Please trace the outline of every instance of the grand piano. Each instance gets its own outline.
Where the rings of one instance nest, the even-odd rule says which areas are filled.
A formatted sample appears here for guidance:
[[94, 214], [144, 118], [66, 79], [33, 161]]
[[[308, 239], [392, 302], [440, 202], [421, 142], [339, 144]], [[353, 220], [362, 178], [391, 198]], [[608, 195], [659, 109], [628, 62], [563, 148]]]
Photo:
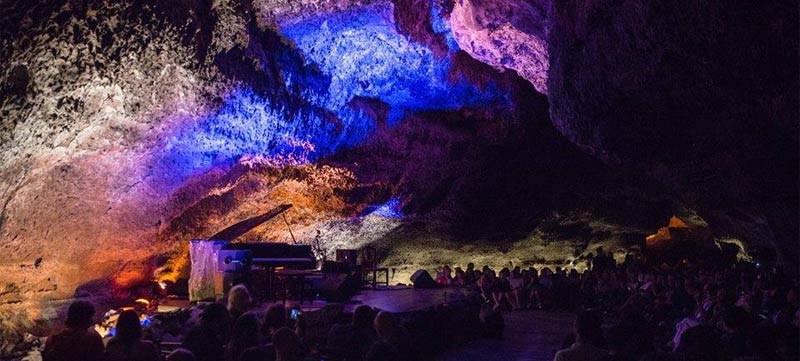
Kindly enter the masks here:
[[[240, 237], [256, 227], [282, 214], [293, 206], [285, 203], [263, 214], [237, 223], [228, 227], [207, 239], [195, 240], [190, 241], [191, 272], [190, 279], [190, 300], [195, 301], [211, 298], [218, 299], [234, 285], [240, 283], [248, 284], [251, 291], [256, 291], [251, 283], [257, 274], [265, 276], [266, 296], [275, 299], [278, 276], [284, 273], [292, 276], [312, 274], [316, 267], [316, 261], [310, 245], [246, 241], [234, 242]], [[280, 282], [281, 287], [286, 285]]]

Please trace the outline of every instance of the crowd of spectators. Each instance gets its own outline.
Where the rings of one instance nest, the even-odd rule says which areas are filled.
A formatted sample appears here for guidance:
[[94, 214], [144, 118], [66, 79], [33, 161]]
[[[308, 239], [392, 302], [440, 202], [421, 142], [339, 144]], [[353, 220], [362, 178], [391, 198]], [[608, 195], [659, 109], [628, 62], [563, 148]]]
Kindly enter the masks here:
[[[691, 360], [727, 361], [797, 360], [800, 319], [800, 295], [796, 281], [776, 268], [748, 262], [711, 266], [680, 264], [672, 267], [647, 265], [628, 256], [620, 265], [600, 248], [583, 273], [563, 269], [507, 267], [498, 272], [487, 266], [478, 269], [471, 263], [464, 268], [443, 266], [434, 281], [442, 287], [458, 287], [480, 302], [482, 327], [495, 323], [502, 330], [502, 313], [530, 309], [577, 313], [573, 332], [565, 338], [563, 349], [555, 354], [554, 361]], [[181, 334], [179, 347], [163, 358], [159, 343], [148, 342], [136, 311], [124, 311], [119, 315], [114, 336], [104, 340], [89, 328], [93, 325], [94, 307], [83, 301], [75, 302], [69, 309], [64, 330], [48, 338], [43, 353], [44, 361], [80, 360], [131, 361], [154, 361], [164, 359], [172, 361], [329, 360], [413, 360], [410, 351], [420, 344], [394, 314], [376, 311], [365, 305], [356, 307], [350, 321], [324, 329], [323, 341], [312, 344], [308, 335], [319, 330], [308, 330], [304, 313], [275, 303], [262, 312], [253, 307], [247, 287], [237, 286], [230, 290], [226, 302], [205, 305], [194, 323]], [[418, 328], [424, 330], [433, 326], [426, 324]]]
[[114, 336], [105, 340], [91, 329], [96, 311], [91, 304], [84, 301], [77, 301], [70, 306], [64, 330], [48, 338], [42, 355], [44, 361], [158, 361], [164, 359], [168, 361], [268, 361], [339, 360], [400, 361], [411, 360], [404, 351], [408, 348], [406, 331], [393, 314], [386, 312], [376, 312], [368, 306], [362, 305], [355, 308], [350, 323], [334, 325], [328, 333], [325, 344], [312, 347], [305, 342], [303, 318], [298, 309], [288, 309], [282, 304], [271, 304], [263, 314], [251, 307], [247, 289], [243, 286], [237, 286], [230, 291], [227, 306], [221, 303], [212, 303], [205, 306], [199, 316], [198, 322], [183, 336], [179, 347], [163, 357], [155, 343], [144, 339], [139, 316], [134, 310], [121, 311], [117, 321]]
[[600, 248], [589, 261], [588, 270], [582, 273], [572, 270], [541, 268], [504, 268], [498, 272], [486, 266], [479, 270], [470, 262], [464, 270], [456, 266], [454, 275], [449, 266], [444, 266], [434, 279], [441, 285], [473, 288], [494, 309], [513, 311], [527, 308], [579, 312], [573, 334], [555, 360], [788, 360], [799, 360], [800, 295], [797, 280], [786, 275], [777, 268], [764, 266], [756, 262], [662, 265], [653, 267], [628, 256], [620, 265]]

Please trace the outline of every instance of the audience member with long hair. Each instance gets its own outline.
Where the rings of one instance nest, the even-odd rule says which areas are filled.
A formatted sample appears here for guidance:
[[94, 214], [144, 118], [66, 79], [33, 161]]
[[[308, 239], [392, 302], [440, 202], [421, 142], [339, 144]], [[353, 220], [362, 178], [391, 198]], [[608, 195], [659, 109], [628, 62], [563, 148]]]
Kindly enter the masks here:
[[127, 310], [120, 313], [116, 326], [116, 334], [107, 344], [104, 356], [105, 361], [159, 361], [159, 354], [155, 345], [151, 341], [142, 340], [142, 329], [138, 314], [132, 310]]

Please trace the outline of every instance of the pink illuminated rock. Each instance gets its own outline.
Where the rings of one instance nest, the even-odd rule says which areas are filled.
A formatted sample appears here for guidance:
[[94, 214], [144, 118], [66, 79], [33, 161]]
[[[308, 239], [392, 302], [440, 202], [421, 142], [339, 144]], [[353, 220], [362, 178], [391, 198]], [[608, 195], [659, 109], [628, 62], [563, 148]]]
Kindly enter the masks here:
[[547, 94], [548, 48], [547, 40], [549, 24], [548, 0], [527, 1], [523, 0], [462, 0], [456, 1], [450, 16], [450, 21], [453, 34], [460, 48], [475, 58], [496, 68], [513, 70], [534, 85], [539, 92]]

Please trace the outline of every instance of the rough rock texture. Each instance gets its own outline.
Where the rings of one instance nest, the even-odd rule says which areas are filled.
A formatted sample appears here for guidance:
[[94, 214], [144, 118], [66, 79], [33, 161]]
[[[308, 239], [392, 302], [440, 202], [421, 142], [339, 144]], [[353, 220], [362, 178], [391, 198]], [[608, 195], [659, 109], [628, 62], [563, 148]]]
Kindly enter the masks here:
[[[0, 249], [0, 328], [13, 331], [36, 326], [34, 320], [53, 319], [73, 297], [90, 297], [98, 302], [129, 297], [131, 289], [155, 278], [188, 277], [188, 240], [210, 236], [223, 228], [284, 203], [295, 205], [287, 215], [299, 242], [310, 242], [320, 232], [326, 251], [376, 244], [385, 265], [401, 269], [393, 281], [404, 282], [412, 269], [476, 259], [500, 267], [508, 262], [581, 268], [581, 257], [597, 245], [605, 245], [619, 257], [636, 248], [673, 214], [691, 213], [691, 207], [704, 207], [701, 216], [746, 241], [784, 237], [777, 220], [796, 209], [784, 187], [791, 174], [774, 176], [787, 166], [758, 160], [791, 161], [776, 155], [797, 143], [781, 87], [796, 79], [775, 73], [776, 83], [766, 83], [758, 73], [736, 73], [744, 83], [727, 82], [728, 69], [716, 62], [711, 75], [666, 62], [684, 53], [716, 60], [670, 39], [689, 30], [660, 31], [661, 20], [619, 15], [618, 27], [599, 27], [597, 32], [652, 37], [680, 50], [651, 68], [676, 75], [660, 82], [640, 80], [638, 62], [626, 63], [636, 47], [581, 50], [582, 44], [606, 44], [603, 36], [582, 41], [587, 29], [572, 31], [570, 18], [587, 14], [562, 8], [554, 24], [545, 3], [469, 1], [455, 3], [413, 0], [95, 1], [9, 1], [0, 5]], [[289, 241], [284, 224], [270, 222], [242, 237], [249, 240]], [[556, 25], [550, 50], [557, 55], [548, 83], [551, 104], [542, 96], [547, 57], [542, 42], [551, 23]], [[602, 106], [618, 101], [607, 92], [620, 90], [641, 107], [621, 107], [623, 119]], [[733, 174], [729, 183], [703, 179], [710, 164]], [[745, 56], [766, 48], [768, 56], [782, 55], [780, 35], [759, 50], [742, 49]], [[703, 31], [707, 13], [675, 23]], [[721, 114], [730, 134], [719, 138], [710, 125]], [[699, 112], [706, 99], [728, 107], [726, 112]], [[568, 141], [553, 127], [553, 123], [573, 141], [613, 165], [603, 164]], [[736, 123], [767, 109], [775, 117]], [[636, 131], [646, 138], [663, 132], [668, 138], [639, 143]], [[683, 159], [700, 159], [698, 168], [681, 167]], [[648, 126], [674, 118], [680, 127]], [[615, 85], [629, 74], [635, 82], [628, 88]], [[738, 88], [761, 90], [758, 97], [746, 97]], [[782, 22], [770, 22], [769, 31], [786, 31]], [[765, 188], [774, 181], [777, 193], [755, 192]], [[765, 177], [743, 176], [748, 166]], [[592, 3], [588, 13], [614, 4]], [[585, 137], [586, 129], [595, 129], [602, 138]], [[672, 101], [652, 105], [645, 96]], [[724, 156], [735, 141], [743, 148]], [[677, 136], [698, 132], [691, 142]], [[680, 107], [694, 95], [704, 98]], [[745, 199], [726, 196], [742, 190]], [[669, 156], [657, 151], [677, 146]], [[671, 187], [671, 195], [651, 178]]]
[[549, 14], [550, 0], [512, 0], [506, 1], [484, 0], [462, 0], [454, 2], [450, 18], [453, 35], [460, 48], [476, 59], [500, 69], [511, 69], [533, 84], [539, 92], [547, 94], [548, 48]]
[[796, 262], [798, 253], [797, 183], [798, 175], [798, 48], [796, 3], [791, 1], [741, 2], [718, 1], [682, 2], [635, 0], [622, 2], [600, 1], [555, 2], [551, 22], [548, 88], [553, 122], [562, 133], [582, 148], [611, 164], [619, 165], [650, 175], [699, 208], [716, 231], [749, 240], [754, 245], [768, 246], [791, 264]]

